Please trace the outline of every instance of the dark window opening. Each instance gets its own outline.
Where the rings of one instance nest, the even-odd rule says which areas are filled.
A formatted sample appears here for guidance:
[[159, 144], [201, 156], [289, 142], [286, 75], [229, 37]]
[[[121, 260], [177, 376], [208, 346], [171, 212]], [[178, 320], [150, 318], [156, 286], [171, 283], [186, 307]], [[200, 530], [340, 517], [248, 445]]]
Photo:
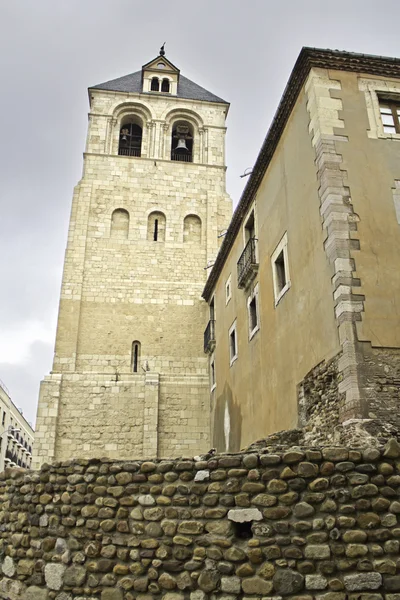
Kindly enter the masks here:
[[179, 123], [174, 126], [172, 131], [171, 154], [171, 160], [185, 162], [193, 162], [193, 135], [191, 134], [191, 130], [188, 124], [184, 123]]
[[233, 524], [234, 534], [236, 538], [243, 539], [249, 539], [253, 537], [252, 526], [252, 521], [248, 521], [250, 522], [234, 522]]
[[7, 412], [3, 411], [2, 421], [2, 425], [5, 425], [6, 413]]
[[250, 332], [251, 332], [256, 328], [258, 324], [257, 305], [256, 300], [256, 296], [254, 296], [251, 301], [249, 305], [249, 310], [250, 328]]
[[252, 211], [245, 225], [245, 242], [247, 245], [247, 242], [251, 239], [255, 238], [255, 228], [254, 211]]
[[282, 291], [286, 284], [287, 283], [286, 278], [286, 272], [285, 267], [284, 254], [283, 250], [282, 250], [275, 261], [276, 276], [277, 288], [278, 293]]
[[162, 92], [169, 93], [170, 91], [170, 84], [168, 79], [163, 79], [162, 81], [161, 90]]
[[140, 356], [140, 352], [141, 346], [139, 341], [134, 341], [132, 344], [132, 371], [135, 373], [139, 372], [138, 371]]
[[134, 123], [127, 123], [121, 127], [120, 133], [118, 154], [124, 156], [130, 156], [141, 157], [142, 132], [142, 128], [138, 125]]
[[380, 100], [380, 111], [384, 132], [396, 134], [396, 133], [400, 133], [400, 102], [396, 101], [386, 100]]
[[153, 77], [151, 81], [151, 91], [159, 91], [159, 80], [157, 77]]
[[231, 361], [236, 357], [237, 353], [236, 331], [237, 330], [233, 329], [230, 334], [230, 359]]
[[210, 320], [214, 320], [215, 318], [215, 301], [214, 296], [211, 301], [209, 306], [210, 314]]
[[216, 382], [215, 377], [215, 361], [213, 360], [210, 365], [211, 384], [213, 386], [214, 386]]
[[148, 218], [147, 239], [150, 241], [162, 242], [165, 241], [166, 221], [165, 215], [159, 211], [155, 211], [150, 214]]

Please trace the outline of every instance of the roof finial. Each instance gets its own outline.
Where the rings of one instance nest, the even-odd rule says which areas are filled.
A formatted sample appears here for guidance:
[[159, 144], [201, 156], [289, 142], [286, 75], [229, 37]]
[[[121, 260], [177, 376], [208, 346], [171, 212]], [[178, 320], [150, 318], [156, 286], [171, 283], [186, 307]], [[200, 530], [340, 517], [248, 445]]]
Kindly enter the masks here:
[[164, 42], [160, 49], [159, 54], [161, 56], [165, 56], [165, 49], [164, 49], [166, 42]]

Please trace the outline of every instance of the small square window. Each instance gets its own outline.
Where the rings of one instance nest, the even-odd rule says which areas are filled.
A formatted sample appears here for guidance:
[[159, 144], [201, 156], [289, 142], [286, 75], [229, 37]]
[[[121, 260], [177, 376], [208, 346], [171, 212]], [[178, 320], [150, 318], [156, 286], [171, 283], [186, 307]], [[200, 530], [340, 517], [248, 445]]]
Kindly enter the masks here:
[[400, 101], [396, 101], [387, 99], [379, 99], [379, 106], [382, 123], [384, 132], [393, 134], [400, 133]]
[[254, 292], [249, 297], [247, 303], [248, 309], [249, 331], [249, 340], [251, 340], [255, 334], [259, 329], [259, 320], [258, 297], [258, 284], [254, 287]]
[[273, 276], [273, 280], [275, 303], [275, 307], [286, 292], [287, 292], [291, 285], [289, 271], [287, 245], [287, 233], [285, 233], [274, 252], [271, 259]]
[[232, 287], [231, 280], [231, 276], [230, 274], [226, 282], [226, 303], [227, 305], [232, 296]]
[[232, 365], [238, 357], [237, 333], [236, 324], [236, 319], [229, 331], [229, 349], [230, 361], [230, 365]]

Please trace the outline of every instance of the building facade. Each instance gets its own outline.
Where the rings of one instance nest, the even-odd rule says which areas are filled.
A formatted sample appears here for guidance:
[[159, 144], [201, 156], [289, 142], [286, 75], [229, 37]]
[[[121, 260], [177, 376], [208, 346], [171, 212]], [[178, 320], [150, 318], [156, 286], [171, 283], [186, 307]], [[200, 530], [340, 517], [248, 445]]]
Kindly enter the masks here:
[[32, 456], [34, 441], [34, 431], [31, 425], [27, 422], [22, 413], [13, 403], [8, 390], [0, 379], [0, 473], [7, 467], [18, 467], [30, 469], [32, 462]]
[[203, 294], [209, 305], [209, 318], [205, 334], [205, 351], [209, 353], [213, 444], [219, 450], [235, 450], [272, 432], [304, 426], [312, 440], [337, 439], [338, 426], [377, 420], [399, 427], [400, 381], [400, 277], [398, 268], [400, 252], [400, 60], [304, 48], [300, 54], [240, 202], [236, 210]]
[[35, 466], [50, 460], [64, 460], [74, 456], [123, 458], [177, 455], [202, 452], [210, 447], [209, 421], [208, 361], [203, 351], [202, 333], [207, 307], [201, 297], [207, 274], [207, 266], [218, 253], [220, 232], [227, 227], [231, 214], [231, 202], [225, 188], [225, 122], [229, 104], [183, 76], [162, 52], [139, 72], [89, 88], [90, 112], [83, 176], [74, 193], [62, 285], [53, 369], [41, 384], [37, 421]]

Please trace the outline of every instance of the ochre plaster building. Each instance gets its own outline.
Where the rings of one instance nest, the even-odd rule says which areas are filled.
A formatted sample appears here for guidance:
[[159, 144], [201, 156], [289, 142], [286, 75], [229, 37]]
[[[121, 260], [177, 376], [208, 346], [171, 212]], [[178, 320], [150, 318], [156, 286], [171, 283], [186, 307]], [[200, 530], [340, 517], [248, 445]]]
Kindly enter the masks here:
[[205, 334], [205, 348], [210, 354], [213, 445], [220, 450], [235, 450], [270, 433], [305, 425], [311, 440], [337, 440], [338, 431], [356, 422], [379, 420], [400, 427], [400, 268], [400, 60], [396, 59], [304, 48], [299, 56], [203, 293], [210, 306], [210, 321]]
[[36, 463], [75, 456], [104, 456], [123, 458], [196, 454], [216, 445], [218, 450], [237, 450], [257, 438], [284, 429], [305, 426], [311, 440], [336, 439], [338, 425], [377, 419], [399, 426], [400, 376], [399, 260], [400, 250], [400, 60], [305, 48], [300, 53], [271, 126], [218, 253], [218, 241], [230, 219], [230, 201], [225, 190], [224, 138], [228, 104], [185, 78], [164, 56], [157, 57], [139, 72], [89, 89], [91, 108], [83, 177], [74, 196], [63, 280], [53, 372], [42, 382], [36, 436]]
[[225, 122], [229, 104], [181, 75], [178, 69], [161, 54], [137, 72], [89, 89], [90, 111], [83, 175], [74, 192], [62, 286], [53, 369], [41, 384], [37, 423], [36, 465], [49, 460], [63, 460], [74, 456], [123, 458], [191, 454], [210, 448], [208, 360], [203, 351], [202, 336], [207, 307], [201, 296], [207, 276], [206, 265], [218, 254], [218, 234], [228, 226], [231, 215], [231, 201], [225, 190]]

